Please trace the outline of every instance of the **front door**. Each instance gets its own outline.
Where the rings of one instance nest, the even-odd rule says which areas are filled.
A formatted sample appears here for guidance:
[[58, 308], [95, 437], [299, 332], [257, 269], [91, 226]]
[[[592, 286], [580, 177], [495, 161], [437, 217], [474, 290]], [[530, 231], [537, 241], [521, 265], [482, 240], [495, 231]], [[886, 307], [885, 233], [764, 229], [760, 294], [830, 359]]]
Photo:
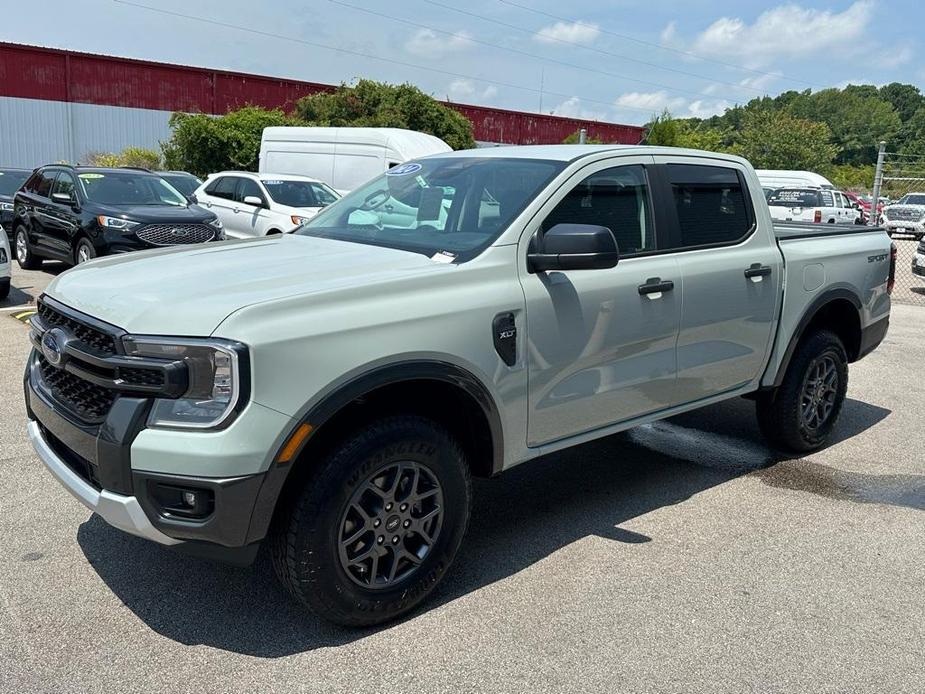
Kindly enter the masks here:
[[[50, 247], [58, 254], [69, 258], [73, 257], [73, 247], [74, 238], [79, 226], [78, 214], [75, 209], [77, 199], [76, 182], [73, 176], [67, 171], [61, 171], [57, 176], [51, 190], [51, 198], [45, 208], [45, 218], [44, 223], [47, 241]], [[75, 204], [68, 204], [56, 201], [53, 197], [56, 193], [70, 196]]]
[[[526, 300], [527, 359], [529, 379], [528, 445], [535, 446], [663, 409], [675, 401], [676, 345], [681, 309], [681, 276], [676, 259], [670, 255], [646, 255], [659, 250], [646, 166], [652, 158], [637, 157], [593, 163], [580, 171], [544, 205], [534, 224], [527, 228], [526, 238], [560, 223], [592, 224], [609, 227], [616, 237], [621, 255], [618, 265], [611, 269], [525, 273], [521, 278]], [[673, 288], [656, 293], [645, 287], [663, 282], [673, 282]], [[521, 242], [521, 251], [526, 254], [526, 244]]]
[[756, 208], [765, 204], [762, 191], [748, 189], [745, 170], [741, 165], [682, 157], [656, 157], [660, 177], [671, 190], [666, 194], [675, 217], [670, 224], [672, 249], [679, 265], [684, 295], [678, 346], [678, 404], [685, 404], [723, 393], [738, 390], [760, 378], [764, 368], [781, 301], [782, 258], [770, 227], [757, 225]]

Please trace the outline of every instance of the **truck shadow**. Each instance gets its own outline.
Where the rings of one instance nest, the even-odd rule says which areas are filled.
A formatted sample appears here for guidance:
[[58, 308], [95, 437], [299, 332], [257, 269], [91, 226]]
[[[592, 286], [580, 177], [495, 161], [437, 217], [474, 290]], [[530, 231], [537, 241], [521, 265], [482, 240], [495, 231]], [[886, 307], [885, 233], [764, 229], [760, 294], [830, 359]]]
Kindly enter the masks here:
[[[579, 539], [594, 535], [620, 542], [642, 544], [659, 540], [621, 527], [625, 522], [659, 508], [682, 502], [703, 491], [743, 475], [767, 475], [781, 464], [824, 467], [806, 460], [795, 461], [770, 450], [762, 443], [749, 401], [731, 401], [670, 420], [638, 428], [538, 460], [507, 472], [496, 479], [475, 482], [471, 527], [449, 578], [416, 614], [422, 613], [517, 573]], [[263, 552], [253, 567], [242, 569], [192, 559], [113, 529], [94, 515], [78, 529], [78, 541], [89, 562], [114, 594], [150, 628], [165, 637], [187, 645], [203, 645], [266, 659], [353, 642], [382, 629], [345, 630], [321, 621], [302, 609], [278, 586], [268, 558]], [[891, 411], [849, 399], [835, 438], [845, 440], [879, 423]], [[918, 485], [918, 495], [876, 501], [915, 507], [925, 496], [922, 478], [898, 483]], [[814, 475], [804, 492], [824, 493], [826, 475]], [[785, 483], [770, 476], [761, 480], [776, 487], [800, 488], [799, 482]], [[876, 488], [875, 475], [860, 483]]]

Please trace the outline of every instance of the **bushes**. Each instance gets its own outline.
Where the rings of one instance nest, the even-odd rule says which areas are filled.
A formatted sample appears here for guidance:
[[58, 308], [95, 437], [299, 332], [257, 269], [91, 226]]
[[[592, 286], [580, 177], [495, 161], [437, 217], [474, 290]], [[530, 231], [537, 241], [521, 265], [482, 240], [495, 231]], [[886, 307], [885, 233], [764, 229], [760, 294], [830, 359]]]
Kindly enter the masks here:
[[248, 106], [218, 118], [202, 114], [173, 113], [169, 122], [173, 132], [171, 138], [161, 144], [167, 169], [187, 171], [202, 177], [215, 172], [225, 170], [257, 170], [261, 137], [264, 127], [302, 124], [278, 109], [270, 110], [252, 106]]
[[89, 153], [86, 158], [86, 164], [91, 166], [110, 167], [134, 167], [158, 170], [164, 169], [160, 154], [154, 150], [138, 147], [127, 147], [120, 153], [105, 153], [101, 152]]

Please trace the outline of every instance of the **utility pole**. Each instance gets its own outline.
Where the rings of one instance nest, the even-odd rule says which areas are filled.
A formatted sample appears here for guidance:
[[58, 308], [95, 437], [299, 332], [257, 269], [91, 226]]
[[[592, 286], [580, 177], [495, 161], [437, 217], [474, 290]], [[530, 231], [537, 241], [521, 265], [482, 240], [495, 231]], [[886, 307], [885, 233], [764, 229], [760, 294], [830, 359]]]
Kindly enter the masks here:
[[868, 221], [868, 225], [875, 226], [879, 223], [879, 214], [878, 210], [880, 193], [882, 184], [883, 169], [885, 156], [886, 142], [882, 140], [879, 144], [879, 148], [872, 194], [871, 209]]

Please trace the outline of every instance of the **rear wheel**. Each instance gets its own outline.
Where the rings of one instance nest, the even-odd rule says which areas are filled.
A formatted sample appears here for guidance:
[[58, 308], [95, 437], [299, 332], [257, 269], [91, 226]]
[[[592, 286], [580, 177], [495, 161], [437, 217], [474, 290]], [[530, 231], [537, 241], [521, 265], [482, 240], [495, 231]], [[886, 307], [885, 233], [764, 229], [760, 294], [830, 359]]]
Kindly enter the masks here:
[[773, 391], [761, 394], [757, 400], [757, 411], [760, 428], [770, 443], [785, 449], [802, 452], [818, 449], [827, 442], [840, 414], [846, 394], [848, 381], [847, 358], [842, 342], [834, 333], [821, 329], [805, 338], [797, 348], [780, 387]]
[[96, 250], [90, 241], [84, 237], [78, 240], [74, 253], [74, 261], [75, 265], [80, 265], [96, 257]]
[[29, 270], [36, 270], [41, 268], [43, 262], [42, 258], [36, 257], [31, 248], [25, 228], [20, 226], [17, 229], [15, 236], [15, 251], [18, 264], [22, 269]]
[[324, 619], [346, 626], [364, 626], [386, 622], [414, 608], [436, 587], [452, 564], [468, 524], [471, 487], [468, 465], [458, 444], [444, 428], [432, 421], [418, 416], [392, 416], [373, 423], [347, 436], [329, 455], [288, 508], [280, 509], [271, 545], [275, 567], [282, 582], [296, 598]]

